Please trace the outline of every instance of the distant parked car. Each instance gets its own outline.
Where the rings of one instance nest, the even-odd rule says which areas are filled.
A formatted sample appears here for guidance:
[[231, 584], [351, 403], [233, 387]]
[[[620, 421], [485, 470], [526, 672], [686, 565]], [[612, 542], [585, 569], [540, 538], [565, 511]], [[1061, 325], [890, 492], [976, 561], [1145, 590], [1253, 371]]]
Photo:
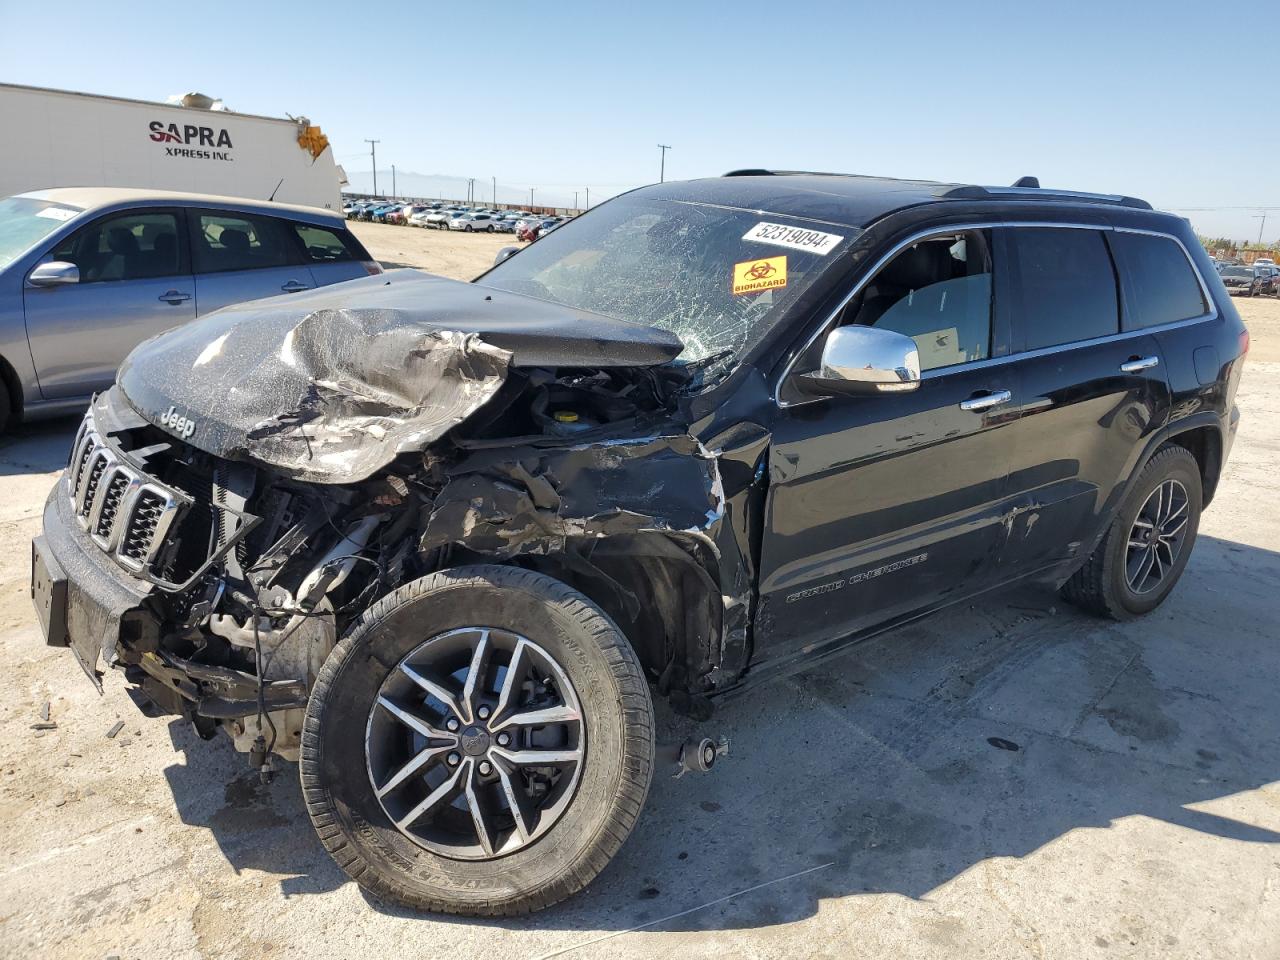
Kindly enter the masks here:
[[400, 204], [387, 211], [384, 217], [384, 223], [403, 224], [407, 222], [407, 219], [411, 211], [418, 208], [411, 204]]
[[357, 219], [368, 221], [372, 219], [374, 211], [380, 209], [386, 202], [382, 200], [368, 200], [361, 204], [357, 217]]
[[1277, 294], [1277, 272], [1275, 268], [1256, 264], [1250, 266], [1242, 265], [1225, 265], [1219, 272], [1225, 287], [1231, 295], [1257, 296]]
[[0, 198], [0, 362], [13, 372], [8, 391], [0, 386], [0, 429], [14, 412], [28, 418], [82, 408], [90, 395], [111, 385], [121, 359], [142, 340], [230, 304], [289, 293], [383, 272], [336, 212], [242, 199], [119, 188], [59, 188]]
[[426, 226], [438, 229], [447, 229], [452, 220], [464, 215], [462, 211], [442, 209], [429, 215], [425, 219]]
[[388, 203], [375, 208], [372, 212], [370, 219], [375, 222], [387, 222], [388, 215], [398, 213], [402, 205], [399, 203]]
[[516, 228], [516, 219], [508, 217], [498, 217], [493, 220], [494, 231], [504, 233], [514, 233]]
[[468, 213], [449, 221], [449, 229], [468, 232], [485, 231], [494, 233], [496, 229], [494, 216], [486, 213]]

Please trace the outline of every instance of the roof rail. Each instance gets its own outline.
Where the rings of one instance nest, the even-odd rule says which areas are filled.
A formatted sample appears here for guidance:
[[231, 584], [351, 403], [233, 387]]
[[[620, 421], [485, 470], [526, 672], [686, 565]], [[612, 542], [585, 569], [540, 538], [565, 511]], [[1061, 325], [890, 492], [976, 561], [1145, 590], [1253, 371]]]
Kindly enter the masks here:
[[747, 168], [727, 172], [722, 176], [727, 177], [756, 176], [813, 176], [854, 177], [863, 177], [867, 175], [828, 172], [789, 170], [772, 170], [760, 168]]
[[1087, 203], [1103, 203], [1148, 210], [1153, 209], [1150, 203], [1144, 200], [1128, 196], [1042, 188], [1029, 186], [1014, 186], [1008, 187], [992, 186], [964, 185], [950, 188], [938, 195], [944, 199], [1022, 199], [1069, 200]]

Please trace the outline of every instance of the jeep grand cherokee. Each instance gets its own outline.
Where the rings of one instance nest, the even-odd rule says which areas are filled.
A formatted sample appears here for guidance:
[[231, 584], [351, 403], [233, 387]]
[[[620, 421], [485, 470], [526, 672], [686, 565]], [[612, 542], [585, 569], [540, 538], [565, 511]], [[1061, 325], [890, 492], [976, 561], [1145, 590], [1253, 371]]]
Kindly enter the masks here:
[[67, 645], [100, 689], [99, 662], [119, 669], [156, 705], [212, 737], [220, 727], [259, 767], [296, 757], [312, 823], [337, 862], [373, 894], [419, 907], [486, 916], [530, 911], [574, 894], [605, 866], [636, 823], [655, 767], [653, 694], [702, 717], [726, 691], [816, 662], [860, 639], [1016, 581], [1047, 581], [1088, 611], [1123, 620], [1155, 609], [1181, 577], [1237, 427], [1234, 398], [1248, 344], [1245, 328], [1187, 223], [1131, 198], [1043, 190], [1030, 181], [1003, 188], [757, 170], [636, 190], [595, 208], [466, 284], [407, 270], [221, 311], [138, 346], [86, 416], [33, 548], [33, 594], [49, 643]]

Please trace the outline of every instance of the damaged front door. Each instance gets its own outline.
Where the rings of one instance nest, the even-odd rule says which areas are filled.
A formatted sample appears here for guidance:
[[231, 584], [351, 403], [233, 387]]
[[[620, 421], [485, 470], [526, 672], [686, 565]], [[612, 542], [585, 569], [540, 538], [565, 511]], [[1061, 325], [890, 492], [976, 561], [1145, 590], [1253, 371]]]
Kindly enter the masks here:
[[[1018, 390], [1010, 363], [989, 362], [1005, 352], [1004, 322], [993, 323], [993, 265], [988, 232], [943, 233], [907, 245], [852, 298], [838, 323], [873, 326], [910, 336], [917, 344], [923, 379], [916, 390], [861, 396], [806, 397], [787, 390], [795, 383], [783, 383], [770, 456], [771, 480], [763, 533], [755, 655], [756, 662], [789, 656], [970, 595], [995, 583], [1008, 497], [1010, 410]], [[810, 370], [813, 358], [801, 355], [791, 376]]]

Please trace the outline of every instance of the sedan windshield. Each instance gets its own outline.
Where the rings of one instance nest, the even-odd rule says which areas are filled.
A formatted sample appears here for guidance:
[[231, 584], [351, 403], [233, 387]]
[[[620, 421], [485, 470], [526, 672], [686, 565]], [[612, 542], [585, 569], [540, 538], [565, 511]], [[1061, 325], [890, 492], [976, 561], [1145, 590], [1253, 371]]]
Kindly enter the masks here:
[[82, 212], [80, 208], [52, 201], [15, 196], [0, 199], [0, 268], [6, 266], [64, 223]]
[[1221, 272], [1222, 277], [1247, 278], [1252, 278], [1254, 271], [1241, 267], [1226, 267]]
[[844, 252], [861, 230], [759, 212], [684, 202], [622, 196], [548, 232], [520, 254], [502, 262], [475, 281], [480, 284], [674, 332], [684, 342], [681, 362], [728, 366], [752, 346], [817, 277]]

